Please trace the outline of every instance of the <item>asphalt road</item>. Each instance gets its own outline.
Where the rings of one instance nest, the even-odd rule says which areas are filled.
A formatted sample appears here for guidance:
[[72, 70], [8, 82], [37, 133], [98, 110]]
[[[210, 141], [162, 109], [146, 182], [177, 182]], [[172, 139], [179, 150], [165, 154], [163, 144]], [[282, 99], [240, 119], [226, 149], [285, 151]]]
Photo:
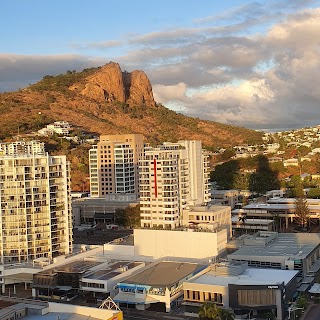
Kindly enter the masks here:
[[303, 319], [306, 320], [316, 320], [320, 319], [320, 305], [316, 304], [317, 305], [312, 305], [308, 312]]
[[129, 308], [129, 309], [124, 308], [120, 309], [123, 311], [124, 319], [129, 320], [138, 320], [136, 319], [143, 320], [185, 320], [192, 319], [192, 320], [195, 318], [184, 316], [185, 315], [169, 312], [171, 313], [167, 313], [152, 311], [144, 310], [146, 311], [141, 311]]

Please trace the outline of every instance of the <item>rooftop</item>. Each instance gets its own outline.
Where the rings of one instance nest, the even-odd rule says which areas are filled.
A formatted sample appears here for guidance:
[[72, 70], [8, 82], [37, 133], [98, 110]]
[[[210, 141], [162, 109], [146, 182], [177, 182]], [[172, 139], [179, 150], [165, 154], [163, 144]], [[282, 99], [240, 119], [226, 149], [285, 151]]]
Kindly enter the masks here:
[[145, 263], [141, 262], [135, 262], [123, 261], [119, 261], [114, 263], [113, 263], [102, 269], [95, 271], [92, 273], [82, 278], [85, 279], [106, 280], [110, 279], [126, 271], [134, 268]]
[[[243, 246], [238, 250], [228, 256], [230, 258], [240, 256], [277, 256], [290, 258], [291, 257], [299, 256], [299, 258], [303, 258], [310, 254], [315, 247], [319, 246], [320, 240], [320, 234], [316, 233], [280, 233], [273, 239], [269, 242], [264, 245], [261, 242], [261, 245], [257, 244]], [[259, 239], [259, 237], [252, 236], [248, 236], [247, 239], [254, 241]]]
[[210, 206], [191, 206], [188, 208], [187, 206], [187, 209], [190, 209], [190, 212], [212, 212], [210, 213], [217, 212], [223, 210], [225, 210], [229, 208], [226, 206], [216, 205], [212, 205]]
[[204, 266], [200, 264], [179, 262], [160, 262], [148, 268], [137, 274], [126, 279], [124, 282], [128, 284], [133, 284], [148, 285], [154, 287], [170, 287], [175, 284], [180, 280], [192, 274]]
[[39, 275], [42, 274], [53, 274], [58, 272], [73, 273], [83, 273], [92, 268], [101, 264], [101, 262], [95, 261], [76, 260], [72, 262], [65, 264], [61, 266], [54, 267], [40, 272]]
[[288, 283], [297, 275], [298, 271], [290, 270], [267, 269], [255, 268], [248, 268], [238, 276], [216, 276], [215, 272], [211, 271], [203, 275], [196, 279], [188, 281], [191, 283], [204, 284], [211, 285], [224, 286], [228, 286], [228, 284], [245, 285], [280, 285], [283, 281], [286, 285]]

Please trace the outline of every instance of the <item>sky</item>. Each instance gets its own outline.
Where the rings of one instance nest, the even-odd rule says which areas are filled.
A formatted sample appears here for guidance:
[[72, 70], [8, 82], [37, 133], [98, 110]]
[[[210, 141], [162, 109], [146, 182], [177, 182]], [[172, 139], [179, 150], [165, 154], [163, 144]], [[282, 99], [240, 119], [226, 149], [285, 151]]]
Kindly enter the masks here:
[[71, 70], [80, 71], [88, 67], [102, 66], [110, 61], [118, 62], [122, 69], [130, 72], [136, 69], [144, 70], [152, 83], [155, 100], [169, 108], [187, 115], [215, 121], [257, 129], [289, 129], [317, 125], [320, 121], [320, 0], [217, 1], [211, 0], [163, 0], [159, 1], [131, 0], [57, 0], [53, 1], [33, 0], [1, 0], [0, 23], [0, 92], [17, 90], [37, 81], [46, 75], [55, 75]]

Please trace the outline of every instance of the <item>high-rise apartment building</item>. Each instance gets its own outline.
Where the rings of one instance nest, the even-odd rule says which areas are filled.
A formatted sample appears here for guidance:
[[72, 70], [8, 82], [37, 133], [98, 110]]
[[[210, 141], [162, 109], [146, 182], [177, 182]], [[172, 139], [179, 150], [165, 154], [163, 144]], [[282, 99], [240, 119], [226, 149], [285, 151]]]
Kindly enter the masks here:
[[108, 194], [114, 194], [123, 193], [134, 194], [137, 198], [139, 194], [139, 174], [138, 170], [139, 160], [142, 158], [144, 150], [143, 135], [139, 134], [125, 134], [123, 135], [102, 135], [98, 144], [89, 150], [90, 176], [90, 189], [92, 197], [103, 197]]
[[145, 150], [145, 154], [143, 159], [140, 163], [140, 193], [141, 215], [141, 227], [151, 227], [155, 226], [172, 229], [181, 225], [182, 217], [182, 210], [188, 206], [206, 205], [209, 201], [209, 168], [208, 157], [202, 149], [201, 141], [180, 141], [176, 143], [166, 143], [155, 148], [150, 147]]
[[36, 141], [25, 142], [20, 141], [12, 143], [0, 143], [0, 252], [2, 264], [17, 262], [28, 262], [43, 257], [50, 259], [60, 255], [72, 253], [72, 228], [71, 199], [69, 187], [70, 183], [69, 164], [64, 156], [49, 156], [44, 149], [44, 144]]

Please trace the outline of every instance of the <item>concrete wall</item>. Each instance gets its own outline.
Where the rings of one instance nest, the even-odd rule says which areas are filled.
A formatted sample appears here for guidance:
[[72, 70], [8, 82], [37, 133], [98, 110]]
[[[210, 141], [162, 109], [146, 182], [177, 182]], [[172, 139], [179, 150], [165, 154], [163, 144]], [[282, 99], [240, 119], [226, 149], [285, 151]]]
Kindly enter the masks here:
[[227, 240], [227, 233], [225, 229], [218, 233], [208, 232], [173, 231], [167, 230], [135, 229], [134, 231], [135, 247], [135, 255], [153, 256], [155, 258], [159, 258], [168, 256], [173, 257], [178, 257], [198, 259], [204, 259], [211, 258], [216, 256], [225, 249]]
[[183, 290], [186, 291], [186, 290], [204, 292], [217, 293], [222, 295], [223, 306], [226, 308], [230, 307], [229, 306], [229, 296], [228, 285], [226, 284], [225, 286], [221, 285], [204, 284], [189, 282], [184, 282], [183, 285]]
[[124, 245], [110, 244], [106, 243], [108, 244], [104, 244], [104, 250], [105, 254], [115, 254], [123, 256], [130, 256], [130, 257], [134, 256], [134, 246], [132, 245]]

